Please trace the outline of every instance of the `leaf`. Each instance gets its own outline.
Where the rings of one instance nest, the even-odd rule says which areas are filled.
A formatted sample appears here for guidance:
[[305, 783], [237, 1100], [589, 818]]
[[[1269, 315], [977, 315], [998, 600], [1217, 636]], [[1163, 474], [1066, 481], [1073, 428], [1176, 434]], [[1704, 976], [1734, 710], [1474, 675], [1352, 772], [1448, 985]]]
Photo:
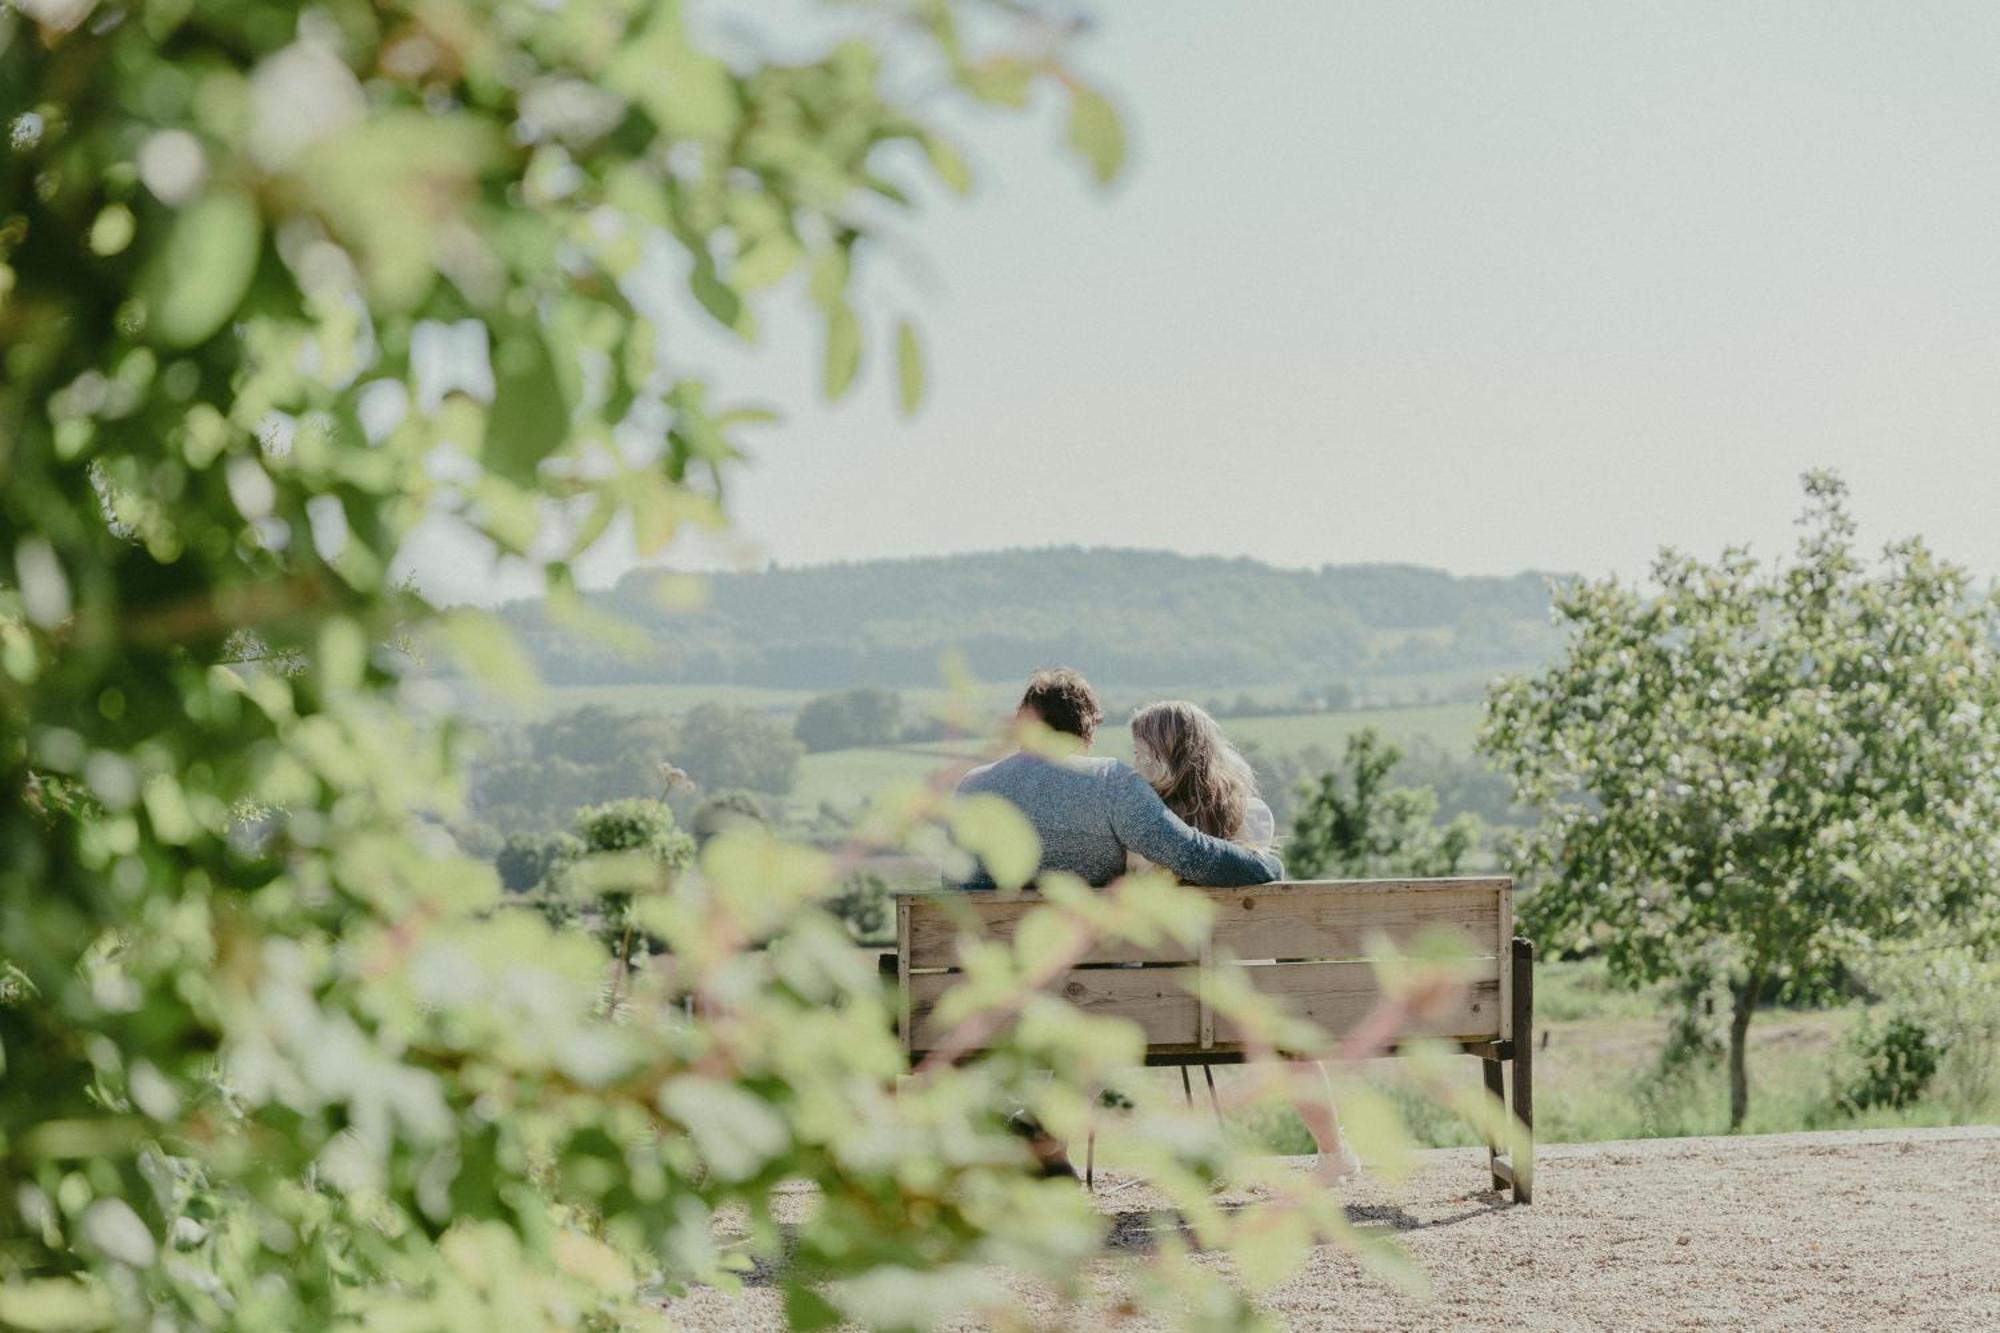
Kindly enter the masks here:
[[677, 3], [660, 4], [653, 22], [641, 38], [622, 47], [605, 72], [604, 85], [638, 103], [663, 131], [674, 137], [715, 142], [731, 136], [741, 119], [741, 108], [733, 78], [726, 64], [692, 47], [686, 34]]
[[786, 1285], [784, 1304], [787, 1327], [800, 1333], [832, 1327], [840, 1324], [842, 1316], [837, 1308], [807, 1285], [794, 1282]]
[[922, 136], [921, 142], [932, 168], [948, 188], [961, 197], [969, 195], [973, 187], [973, 177], [969, 165], [950, 141], [936, 134], [928, 133]]
[[114, 1321], [114, 1307], [103, 1287], [70, 1278], [12, 1279], [0, 1285], [0, 1325], [43, 1333], [57, 1333], [106, 1327]]
[[614, 1249], [602, 1241], [577, 1231], [565, 1229], [556, 1233], [552, 1246], [557, 1265], [564, 1273], [600, 1291], [615, 1294], [629, 1291], [634, 1279], [630, 1264]]
[[158, 1249], [155, 1239], [133, 1208], [121, 1198], [104, 1198], [92, 1203], [84, 1212], [81, 1224], [82, 1234], [87, 1241], [112, 1259], [135, 1268], [150, 1267], [157, 1257]]
[[789, 1145], [790, 1135], [784, 1119], [766, 1102], [740, 1087], [697, 1076], [682, 1076], [665, 1085], [659, 1096], [660, 1109], [685, 1125], [696, 1149], [712, 1171], [724, 1181], [748, 1180]]
[[1034, 68], [1018, 58], [999, 55], [965, 70], [963, 77], [964, 86], [979, 100], [992, 104], [1015, 108], [1025, 107], [1035, 74]]
[[1073, 95], [1067, 129], [1068, 142], [1090, 165], [1098, 184], [1107, 184], [1116, 177], [1122, 167], [1125, 151], [1124, 135], [1119, 116], [1109, 101], [1100, 94], [1087, 88], [1078, 88]]
[[368, 660], [368, 646], [362, 627], [350, 618], [336, 615], [328, 619], [321, 627], [319, 638], [319, 663], [320, 673], [328, 688], [337, 691], [352, 690], [363, 682]]
[[444, 616], [444, 627], [448, 642], [463, 669], [509, 697], [524, 700], [532, 698], [539, 684], [534, 667], [505, 623], [492, 614], [460, 607]]
[[851, 265], [848, 250], [840, 245], [823, 250], [813, 258], [808, 283], [808, 294], [815, 303], [830, 312], [843, 301]]
[[262, 220], [252, 199], [238, 191], [218, 187], [178, 212], [163, 244], [152, 255], [135, 288], [147, 308], [146, 334], [152, 341], [170, 347], [190, 347], [205, 341], [225, 324], [245, 296], [258, 261], [262, 235]]
[[704, 309], [722, 326], [746, 338], [750, 336], [751, 328], [747, 309], [739, 293], [727, 282], [722, 279], [712, 259], [705, 252], [696, 254], [689, 276], [689, 289]]
[[827, 322], [823, 377], [823, 390], [828, 400], [838, 400], [850, 389], [857, 374], [861, 356], [861, 333], [858, 319], [851, 305], [842, 299], [831, 309]]
[[805, 255], [803, 248], [789, 236], [779, 233], [764, 238], [748, 248], [736, 261], [731, 270], [732, 285], [739, 291], [754, 291], [771, 285], [785, 278]]
[[912, 415], [920, 405], [924, 395], [924, 368], [921, 348], [916, 330], [908, 320], [898, 322], [897, 335], [897, 362], [900, 408], [905, 417]]
[[1296, 1209], [1268, 1206], [1254, 1212], [1245, 1222], [1239, 1235], [1230, 1250], [1246, 1285], [1254, 1292], [1267, 1292], [1294, 1275], [1309, 1255], [1315, 1239], [1310, 1222]]
[[953, 801], [949, 822], [951, 834], [961, 847], [977, 856], [996, 885], [1003, 889], [1018, 889], [1033, 877], [1040, 864], [1041, 841], [1021, 811], [1005, 798], [988, 792], [961, 797]]
[[524, 322], [495, 332], [498, 339], [491, 355], [496, 394], [487, 419], [482, 461], [495, 472], [524, 485], [533, 482], [538, 465], [565, 444], [571, 422], [570, 406], [546, 341], [536, 324]]

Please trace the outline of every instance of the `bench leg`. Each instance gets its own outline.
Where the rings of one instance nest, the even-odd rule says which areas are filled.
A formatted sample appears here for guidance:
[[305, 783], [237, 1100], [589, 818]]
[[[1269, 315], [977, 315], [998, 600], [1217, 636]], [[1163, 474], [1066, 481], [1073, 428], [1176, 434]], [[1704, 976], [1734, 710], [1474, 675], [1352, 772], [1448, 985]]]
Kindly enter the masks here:
[[1513, 1112], [1521, 1127], [1521, 1142], [1512, 1157], [1515, 1203], [1525, 1205], [1532, 1202], [1534, 1166], [1533, 1109], [1533, 980], [1534, 946], [1531, 940], [1517, 937], [1512, 941]]
[[[1504, 1086], [1502, 1061], [1495, 1058], [1482, 1058], [1482, 1063], [1485, 1089], [1505, 1110], [1507, 1103]], [[1489, 1167], [1492, 1177], [1492, 1187], [1496, 1192], [1505, 1189], [1509, 1181], [1497, 1170], [1497, 1164], [1504, 1147], [1502, 1140], [1495, 1136], [1489, 1136]]]

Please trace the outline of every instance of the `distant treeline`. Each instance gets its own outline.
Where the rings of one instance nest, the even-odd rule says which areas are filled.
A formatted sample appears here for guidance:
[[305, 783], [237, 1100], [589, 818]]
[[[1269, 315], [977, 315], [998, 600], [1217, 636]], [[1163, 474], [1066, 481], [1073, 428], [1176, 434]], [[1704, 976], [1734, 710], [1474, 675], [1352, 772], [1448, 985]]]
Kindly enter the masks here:
[[1327, 567], [1317, 571], [1279, 569], [1251, 560], [1066, 547], [713, 575], [702, 610], [666, 610], [655, 573], [636, 571], [589, 600], [644, 631], [642, 648], [615, 648], [550, 621], [539, 601], [513, 603], [501, 609], [551, 684], [719, 683], [805, 689], [936, 685], [941, 651], [957, 648], [982, 679], [1008, 679], [1053, 662], [1077, 662], [1101, 679], [1134, 686], [1251, 685], [1339, 675], [1428, 671], [1540, 660], [1554, 650], [1547, 576], [1466, 577], [1401, 565]]

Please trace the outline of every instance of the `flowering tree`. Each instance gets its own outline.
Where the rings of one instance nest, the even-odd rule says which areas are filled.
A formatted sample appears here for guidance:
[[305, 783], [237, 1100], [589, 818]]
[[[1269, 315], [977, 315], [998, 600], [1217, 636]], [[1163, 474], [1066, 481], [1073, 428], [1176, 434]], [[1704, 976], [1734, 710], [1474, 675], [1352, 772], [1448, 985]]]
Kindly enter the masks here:
[[1654, 566], [1654, 592], [1609, 579], [1562, 589], [1555, 610], [1571, 632], [1566, 654], [1539, 676], [1505, 682], [1492, 697], [1482, 745], [1513, 777], [1519, 802], [1544, 812], [1527, 850], [1546, 873], [1523, 909], [1547, 947], [1602, 947], [1615, 973], [1632, 982], [1717, 976], [1730, 990], [1731, 1127], [1741, 1126], [1748, 1107], [1746, 1037], [1758, 999], [1775, 990], [1811, 991], [1867, 944], [1950, 924], [1992, 926], [1995, 918], [2000, 790], [1993, 758], [2000, 753], [2000, 603], [1915, 540], [1892, 544], [1874, 569], [1857, 555], [1842, 482], [1827, 474], [1812, 474], [1796, 559], [1766, 567], [1735, 547], [1711, 564], [1664, 552]]

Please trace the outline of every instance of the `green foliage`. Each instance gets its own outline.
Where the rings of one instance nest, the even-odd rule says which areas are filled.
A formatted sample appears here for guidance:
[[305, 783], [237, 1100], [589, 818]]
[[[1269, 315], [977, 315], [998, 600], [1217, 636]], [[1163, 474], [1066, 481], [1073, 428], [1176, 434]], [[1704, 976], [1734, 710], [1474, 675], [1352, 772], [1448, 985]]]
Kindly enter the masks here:
[[489, 737], [486, 752], [471, 767], [471, 804], [482, 821], [509, 832], [542, 832], [565, 826], [578, 806], [660, 795], [682, 797], [688, 788], [756, 786], [765, 791], [786, 791], [795, 780], [800, 749], [779, 724], [758, 710], [704, 705], [677, 720], [651, 713], [627, 712], [593, 704], [560, 713], [517, 732], [503, 727]]
[[801, 708], [794, 722], [793, 734], [809, 753], [893, 743], [901, 733], [902, 699], [896, 692], [877, 688], [864, 688], [813, 698]]
[[[1022, 1104], [1067, 1133], [1136, 1035], [1032, 991], [1031, 960], [1011, 959], [977, 1001], [1022, 1017], [978, 1068], [925, 1070], [891, 1097], [902, 1059], [878, 980], [822, 905], [840, 878], [830, 858], [740, 833], [710, 841], [697, 880], [656, 813], [599, 813], [585, 828], [630, 874], [632, 925], [672, 950], [673, 968], [617, 969], [602, 940], [499, 905], [498, 877], [436, 835], [457, 804], [466, 736], [430, 725], [398, 689], [414, 642], [508, 691], [532, 685], [508, 637], [482, 612], [439, 612], [389, 575], [421, 524], [467, 529], [542, 571], [549, 623], [578, 643], [606, 628], [576, 592], [571, 565], [614, 531], [654, 556], [686, 527], [713, 526], [753, 412], [731, 410], [662, 349], [672, 321], [702, 318], [747, 337], [789, 274], [828, 329], [862, 326], [860, 271], [915, 173], [963, 187], [962, 161], [929, 122], [956, 94], [1004, 105], [1090, 94], [1034, 5], [924, 3], [828, 19], [826, 40], [732, 25], [726, 60], [670, 0], [94, 3], [1, 9], [0, 302], [0, 955], [20, 978], [0, 1012], [0, 1313], [11, 1323], [264, 1329], [618, 1327], [655, 1320], [644, 1288], [733, 1283], [754, 1262], [771, 1264], [799, 1321], [1025, 1323], [997, 1268], [1074, 1299], [1102, 1250], [1104, 1223], [1077, 1192], [1037, 1181], [993, 1108]], [[1198, 1136], [1166, 1135], [1161, 1183], [1210, 1247], [1252, 1249], [1255, 1228], [1210, 1201], [1230, 1158]], [[1242, 1292], [1188, 1265], [1156, 1263], [1133, 1286], [1147, 1314], [1239, 1327], [1255, 1317]], [[1184, 894], [1165, 887], [1097, 908], [1090, 930], [1185, 930]], [[1294, 1240], [1349, 1235], [1337, 1205], [1309, 1194], [1283, 1201]], [[778, 756], [714, 762], [712, 784], [781, 786], [796, 748]], [[1097, 175], [1116, 165], [1104, 109], [1086, 100], [1077, 137]], [[777, 1187], [807, 1180], [820, 1202], [788, 1237], [773, 1221]], [[934, 796], [877, 836], [893, 845], [951, 818]], [[1078, 929], [1081, 908], [1049, 907], [1024, 937]]]
[[531, 890], [585, 854], [584, 842], [571, 833], [559, 833], [552, 835], [517, 834], [508, 836], [494, 862], [503, 890], [517, 893]]
[[662, 802], [644, 799], [627, 799], [578, 810], [574, 822], [575, 835], [589, 854], [636, 853], [672, 868], [686, 867], [694, 859], [694, 841], [677, 827], [672, 811]]
[[1913, 1104], [1923, 1096], [1937, 1071], [1941, 1055], [1935, 1038], [1913, 1014], [1896, 1013], [1883, 1020], [1866, 1022], [1853, 1034], [1860, 1072], [1847, 1091], [1846, 1100], [1861, 1111], [1881, 1107], [1902, 1108]]
[[623, 712], [597, 705], [588, 705], [547, 718], [518, 733], [501, 732], [492, 738], [490, 750], [471, 769], [472, 803], [486, 821], [510, 830], [545, 831], [566, 826], [577, 807], [622, 799], [662, 794], [667, 784], [662, 768], [676, 747], [676, 732], [668, 719], [652, 714]]
[[792, 789], [803, 748], [778, 721], [756, 711], [703, 703], [684, 713], [675, 726], [674, 759], [703, 789], [741, 788], [779, 795]]
[[[1860, 1069], [1853, 1081], [1858, 1087], [1868, 1084], [1877, 1070], [1889, 1067], [1888, 1052], [1880, 1049], [1892, 1028], [1923, 1033], [1924, 1045], [1937, 1061], [1928, 1089], [1959, 1120], [1975, 1120], [1987, 1114], [2000, 1090], [2000, 959], [1938, 932], [1876, 950], [1857, 969], [1871, 992], [1880, 998], [1880, 1021], [1865, 1022], [1855, 1036]], [[1905, 1035], [1900, 1044], [1910, 1047], [1915, 1039]]]
[[1461, 814], [1442, 827], [1436, 821], [1438, 800], [1431, 789], [1391, 785], [1390, 777], [1403, 757], [1398, 747], [1384, 742], [1372, 728], [1348, 736], [1342, 767], [1302, 784], [1290, 839], [1285, 846], [1288, 873], [1297, 878], [1363, 878], [1397, 876], [1444, 876], [1457, 873], [1467, 853], [1476, 845], [1482, 826], [1476, 815]]
[[1748, 1105], [1745, 1037], [1755, 1003], [1768, 991], [1803, 996], [1827, 985], [1867, 944], [1942, 925], [1989, 932], [2000, 918], [1994, 828], [2000, 795], [1989, 757], [2000, 749], [2000, 605], [1915, 540], [1892, 544], [1873, 568], [1856, 555], [1843, 485], [1817, 473], [1809, 479], [1797, 558], [1765, 568], [1735, 548], [1712, 564], [1663, 552], [1651, 592], [1611, 579], [1566, 587], [1556, 607], [1571, 636], [1565, 656], [1543, 674], [1496, 688], [1482, 745], [1512, 777], [1518, 801], [1543, 813], [1520, 853], [1542, 875], [1521, 916], [1546, 949], [1602, 948], [1614, 973], [1634, 983], [1709, 971], [1731, 991], [1732, 1123], [1742, 1122]]

